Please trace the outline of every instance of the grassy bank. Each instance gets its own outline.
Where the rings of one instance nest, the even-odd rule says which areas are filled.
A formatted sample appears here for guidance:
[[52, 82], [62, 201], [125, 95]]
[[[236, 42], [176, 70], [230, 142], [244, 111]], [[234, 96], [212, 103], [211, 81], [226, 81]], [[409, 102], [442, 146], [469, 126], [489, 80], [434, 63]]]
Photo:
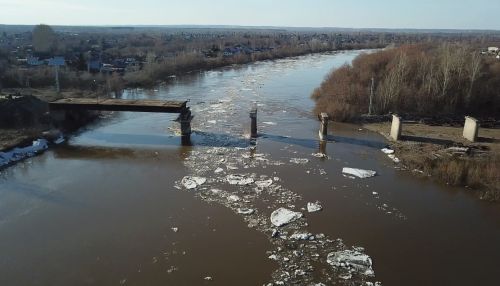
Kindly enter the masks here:
[[[391, 147], [396, 151], [396, 155], [409, 170], [431, 177], [442, 183], [453, 186], [465, 187], [481, 199], [491, 201], [500, 201], [500, 129], [480, 129], [480, 139], [478, 143], [470, 143], [461, 138], [462, 127], [440, 126], [433, 126], [422, 124], [406, 124], [403, 130], [403, 136], [401, 141], [391, 143]], [[367, 129], [378, 132], [387, 137], [390, 129], [390, 123], [372, 123], [364, 125]]]

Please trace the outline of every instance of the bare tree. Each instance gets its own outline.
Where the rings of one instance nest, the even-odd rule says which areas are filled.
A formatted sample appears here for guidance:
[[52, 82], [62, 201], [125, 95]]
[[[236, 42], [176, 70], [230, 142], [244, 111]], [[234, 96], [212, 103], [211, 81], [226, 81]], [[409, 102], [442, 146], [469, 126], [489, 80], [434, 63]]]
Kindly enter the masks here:
[[468, 83], [470, 84], [466, 98], [466, 104], [469, 105], [471, 101], [474, 84], [478, 77], [479, 77], [481, 66], [481, 57], [479, 53], [475, 52], [474, 51], [471, 55], [470, 60], [468, 67], [468, 73], [470, 82]]

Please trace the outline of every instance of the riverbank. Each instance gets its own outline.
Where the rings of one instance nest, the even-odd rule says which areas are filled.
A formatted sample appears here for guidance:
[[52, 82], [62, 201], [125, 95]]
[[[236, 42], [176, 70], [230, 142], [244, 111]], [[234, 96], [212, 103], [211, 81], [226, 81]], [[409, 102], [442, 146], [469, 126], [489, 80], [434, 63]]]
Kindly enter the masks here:
[[5, 90], [0, 95], [0, 160], [0, 167], [19, 160], [27, 156], [21, 154], [17, 154], [17, 160], [11, 160], [9, 155], [16, 148], [28, 147], [33, 145], [35, 141], [42, 138], [53, 143], [62, 141], [62, 132], [71, 132], [88, 123], [96, 118], [97, 113], [87, 112], [74, 112], [69, 116], [65, 116], [58, 118], [50, 114], [47, 102], [62, 97], [71, 97], [75, 96], [75, 92], [68, 92], [60, 94], [47, 90], [28, 90], [10, 92]]
[[[396, 156], [407, 169], [424, 176], [431, 176], [440, 182], [448, 185], [464, 187], [483, 200], [492, 201], [500, 201], [500, 155], [500, 129], [486, 128], [480, 128], [478, 142], [471, 143], [462, 138], [462, 127], [448, 126], [434, 126], [417, 123], [406, 123], [403, 128], [402, 140], [397, 142], [391, 141], [390, 145], [395, 151]], [[391, 125], [390, 121], [382, 123], [368, 123], [363, 125], [366, 129], [377, 132], [389, 139]]]

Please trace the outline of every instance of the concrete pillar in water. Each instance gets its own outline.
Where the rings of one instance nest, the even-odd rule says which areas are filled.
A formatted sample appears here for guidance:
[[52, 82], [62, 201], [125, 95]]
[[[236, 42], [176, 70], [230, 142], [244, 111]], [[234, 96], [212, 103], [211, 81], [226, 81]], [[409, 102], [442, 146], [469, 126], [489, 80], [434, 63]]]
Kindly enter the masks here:
[[250, 112], [251, 124], [251, 138], [256, 138], [257, 136], [257, 108], [253, 108]]
[[327, 113], [321, 113], [319, 116], [319, 118], [321, 122], [319, 133], [320, 140], [324, 141], [327, 140], [328, 134], [328, 123], [329, 117]]
[[472, 142], [478, 141], [477, 140], [479, 127], [479, 123], [478, 120], [472, 117], [466, 116], [465, 118], [465, 122], [463, 132], [463, 137]]
[[190, 141], [190, 136], [192, 132], [191, 127], [191, 122], [193, 118], [193, 117], [189, 108], [184, 109], [177, 119], [181, 126], [181, 135], [183, 144]]
[[326, 155], [326, 153], [327, 141], [323, 140], [320, 140], [319, 143], [319, 153], [325, 155]]
[[393, 115], [391, 130], [390, 135], [391, 138], [396, 141], [400, 140], [402, 128], [402, 122], [401, 117], [397, 115]]

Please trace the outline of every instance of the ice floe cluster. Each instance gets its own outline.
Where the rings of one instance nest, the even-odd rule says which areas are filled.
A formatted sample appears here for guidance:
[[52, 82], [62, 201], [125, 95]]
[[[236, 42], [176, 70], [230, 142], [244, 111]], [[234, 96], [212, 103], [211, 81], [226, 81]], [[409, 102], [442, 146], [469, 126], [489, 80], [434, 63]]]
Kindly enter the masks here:
[[[175, 188], [192, 192], [204, 201], [225, 206], [241, 217], [248, 227], [267, 235], [273, 248], [267, 252], [267, 256], [278, 264], [278, 269], [272, 273], [272, 280], [266, 285], [323, 285], [335, 283], [341, 285], [365, 285], [366, 282], [373, 283], [374, 275], [371, 259], [359, 248], [350, 249], [339, 239], [332, 239], [321, 233], [314, 233], [308, 229], [307, 214], [321, 211], [323, 207], [319, 201], [304, 203], [301, 196], [282, 185], [282, 179], [276, 176], [261, 174], [262, 170], [270, 167], [284, 165], [282, 161], [274, 160], [267, 154], [257, 154], [254, 146], [246, 147], [207, 147], [191, 150], [185, 160], [185, 165], [191, 173], [178, 181]], [[307, 164], [308, 161], [297, 158], [290, 158], [292, 164]]]
[[32, 145], [22, 148], [14, 148], [13, 150], [5, 152], [0, 152], [0, 167], [22, 160], [26, 158], [34, 156], [42, 152], [48, 148], [48, 141], [44, 139], [40, 139], [33, 141]]

